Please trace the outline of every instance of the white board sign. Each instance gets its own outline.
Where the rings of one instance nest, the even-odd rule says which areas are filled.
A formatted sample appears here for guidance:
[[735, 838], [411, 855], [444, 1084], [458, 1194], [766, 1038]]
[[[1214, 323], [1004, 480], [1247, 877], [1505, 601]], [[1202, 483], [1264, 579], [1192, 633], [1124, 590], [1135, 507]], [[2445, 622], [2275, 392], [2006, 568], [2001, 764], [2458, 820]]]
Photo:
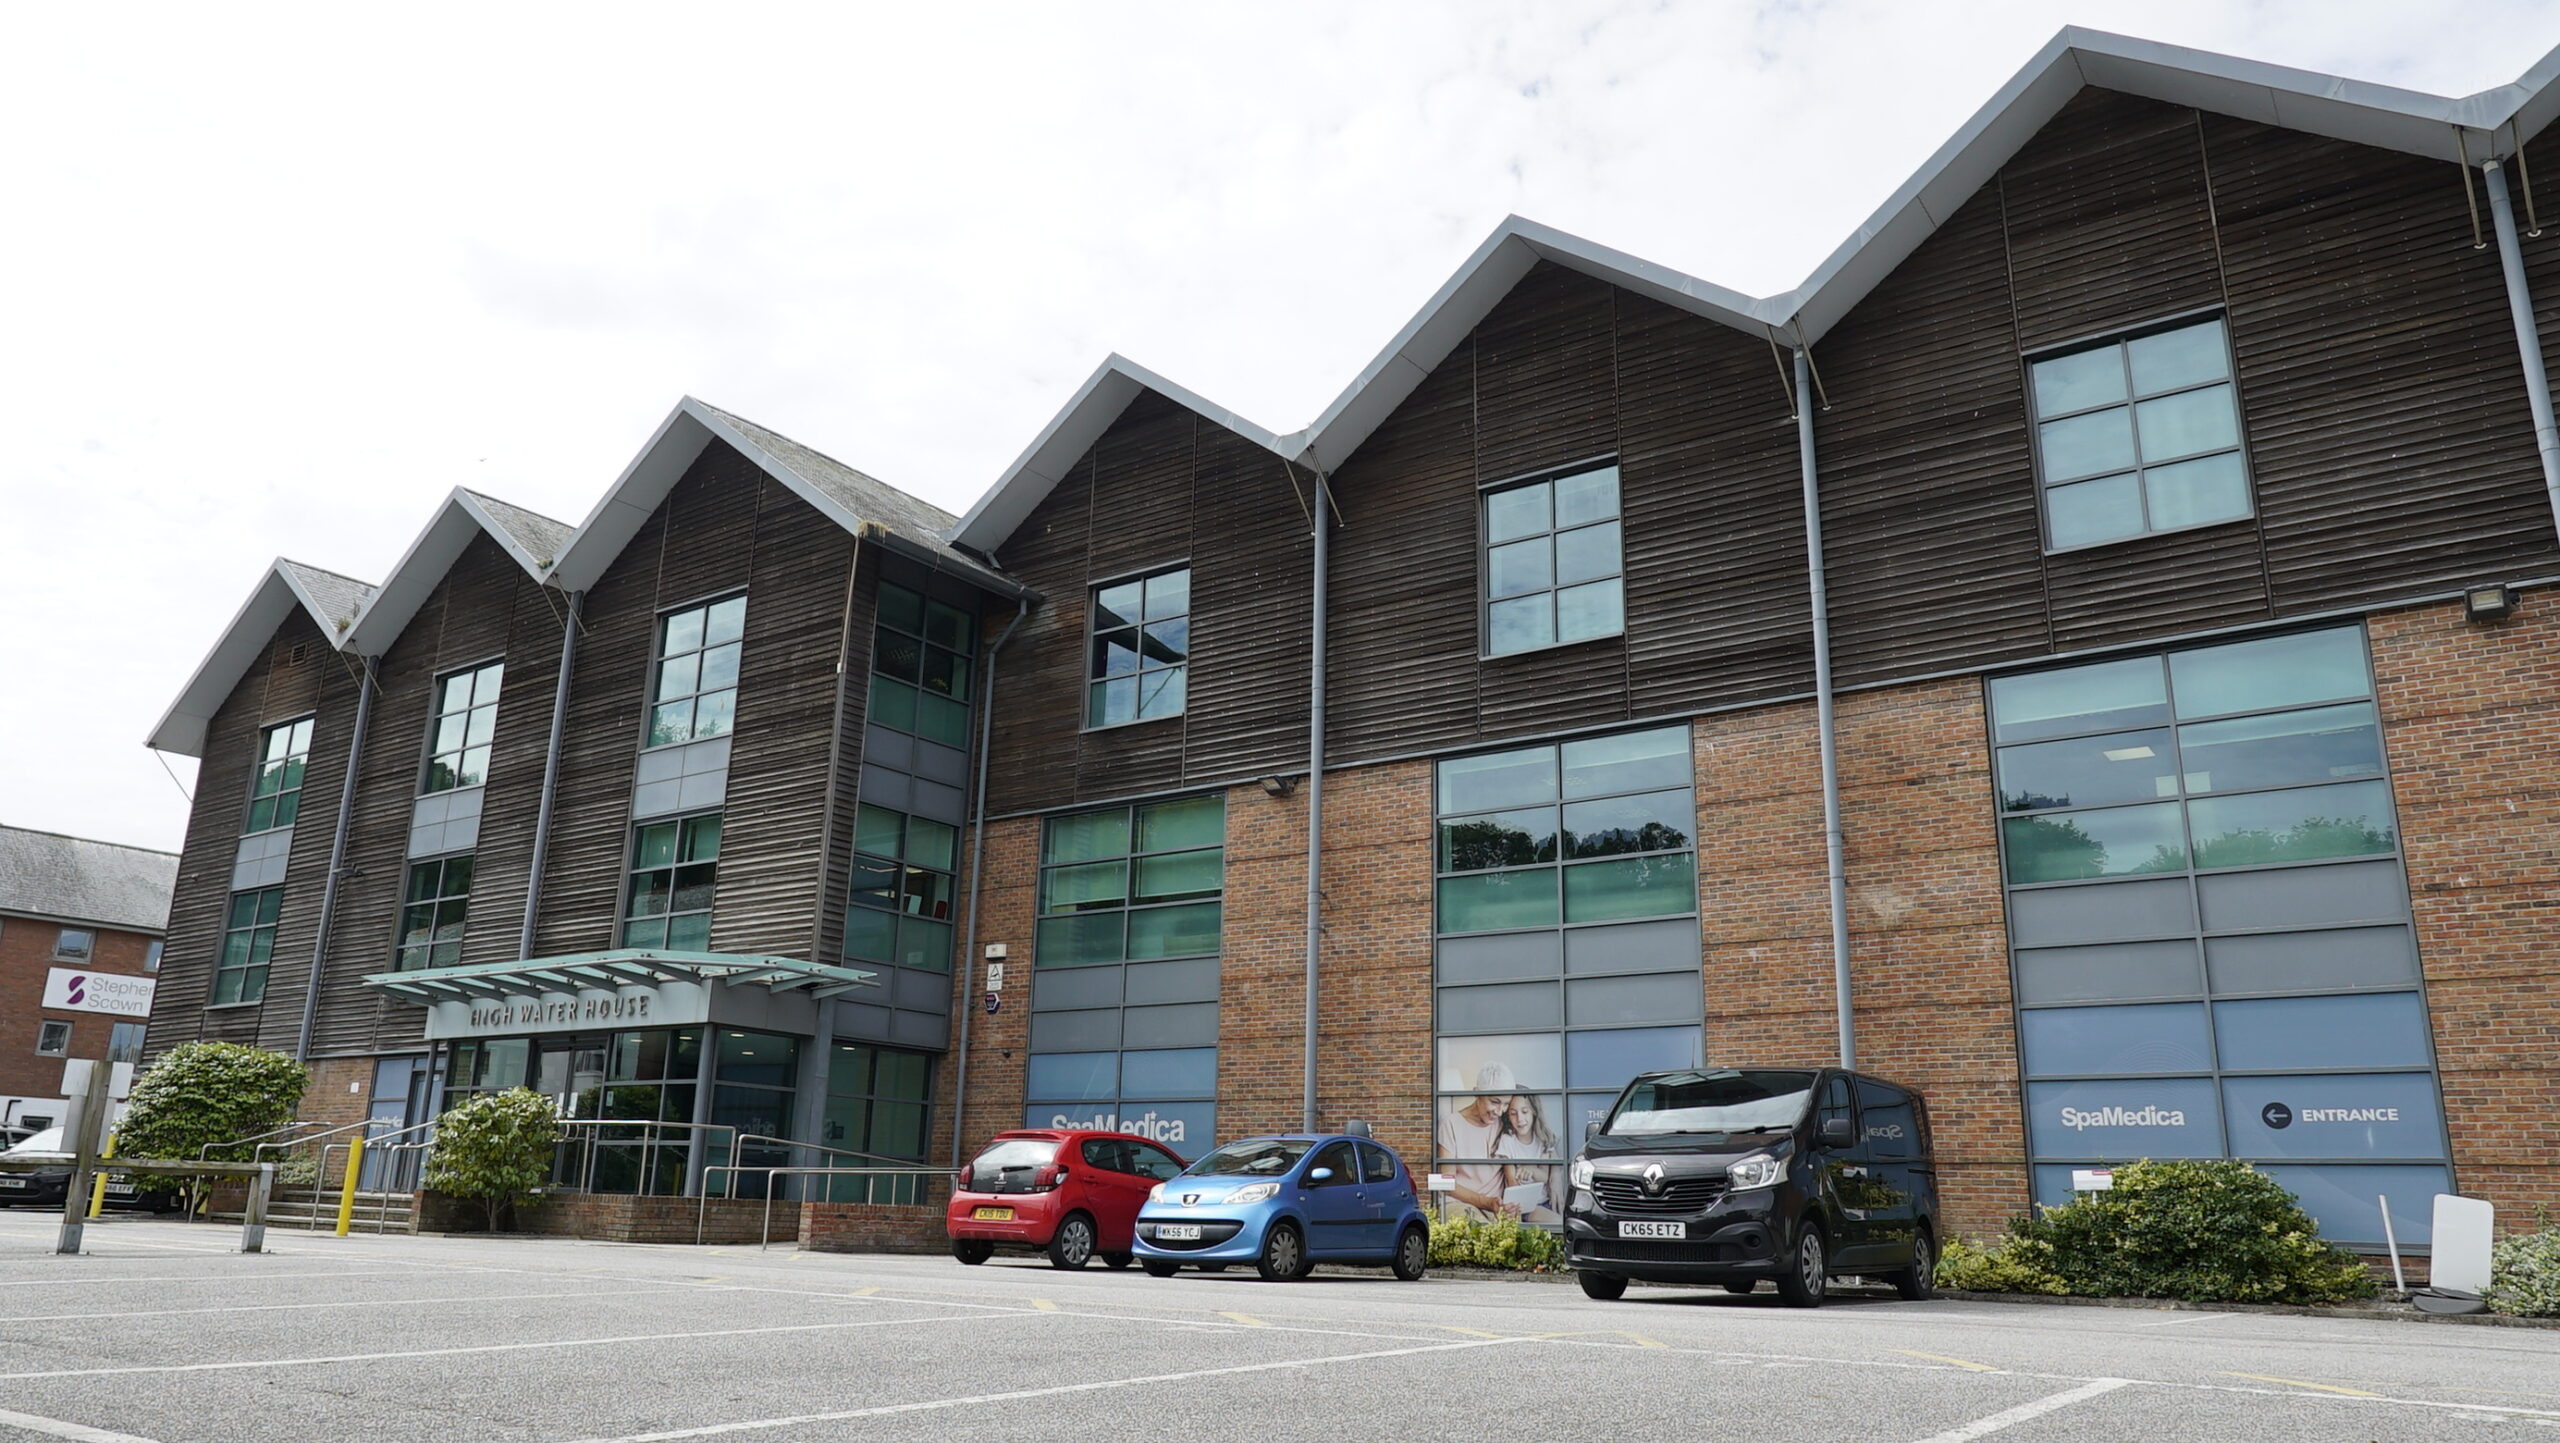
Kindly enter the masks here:
[[2490, 1285], [2494, 1206], [2485, 1200], [2440, 1193], [2434, 1199], [2429, 1282], [2432, 1287], [2485, 1295]]
[[157, 983], [153, 978], [75, 968], [54, 967], [49, 970], [42, 1005], [46, 1009], [79, 1011], [140, 1018], [148, 1018]]
[[2113, 1174], [2111, 1169], [2073, 1169], [2071, 1176], [2071, 1184], [2073, 1192], [2086, 1192], [2111, 1190], [2113, 1185]]

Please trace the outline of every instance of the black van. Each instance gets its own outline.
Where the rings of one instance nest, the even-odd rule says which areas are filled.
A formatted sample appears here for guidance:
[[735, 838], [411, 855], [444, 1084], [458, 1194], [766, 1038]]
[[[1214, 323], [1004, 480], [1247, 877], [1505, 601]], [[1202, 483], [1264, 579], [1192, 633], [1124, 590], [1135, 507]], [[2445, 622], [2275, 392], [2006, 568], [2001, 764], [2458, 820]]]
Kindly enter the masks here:
[[1582, 1151], [1571, 1166], [1571, 1196], [1564, 1232], [1570, 1261], [1587, 1296], [1604, 1300], [1621, 1298], [1629, 1282], [1714, 1283], [1744, 1294], [1768, 1278], [1791, 1306], [1818, 1306], [1832, 1275], [1880, 1276], [1908, 1300], [1931, 1296], [1937, 1255], [1938, 1202], [1925, 1104], [1915, 1092], [1878, 1079], [1837, 1069], [1713, 1068], [1641, 1074], [1627, 1085], [1604, 1121], [1588, 1124]]

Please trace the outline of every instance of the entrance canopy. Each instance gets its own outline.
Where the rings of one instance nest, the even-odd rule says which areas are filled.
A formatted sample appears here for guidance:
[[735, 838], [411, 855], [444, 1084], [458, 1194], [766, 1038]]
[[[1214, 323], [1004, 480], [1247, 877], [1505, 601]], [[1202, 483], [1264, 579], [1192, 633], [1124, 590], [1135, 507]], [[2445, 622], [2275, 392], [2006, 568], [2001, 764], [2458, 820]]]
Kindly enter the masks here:
[[625, 949], [481, 965], [379, 973], [362, 978], [364, 986], [428, 1006], [426, 1040], [511, 1036], [602, 1028], [626, 1029], [723, 1023], [812, 1036], [825, 999], [881, 984], [877, 972], [778, 956]]

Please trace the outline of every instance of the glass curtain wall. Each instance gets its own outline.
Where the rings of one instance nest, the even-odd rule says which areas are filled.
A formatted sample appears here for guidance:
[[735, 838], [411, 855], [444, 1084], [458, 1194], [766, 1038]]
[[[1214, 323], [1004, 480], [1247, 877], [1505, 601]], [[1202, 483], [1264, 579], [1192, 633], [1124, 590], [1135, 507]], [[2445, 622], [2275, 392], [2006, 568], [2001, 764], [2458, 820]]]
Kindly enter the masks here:
[[1444, 1209], [1478, 1215], [1514, 1214], [1550, 1226], [1561, 1221], [1563, 1170], [1586, 1120], [1598, 1117], [1637, 1071], [1701, 1064], [1703, 1006], [1694, 841], [1696, 813], [1689, 731], [1673, 727], [1460, 758], [1440, 763], [1436, 773], [1435, 1169], [1457, 1184], [1439, 1197]]
[[[924, 1162], [930, 1130], [932, 1058], [929, 1054], [866, 1044], [836, 1042], [828, 1079], [829, 1093], [819, 1142], [824, 1146], [866, 1155], [861, 1158], [820, 1158], [822, 1165], [855, 1167]], [[836, 1202], [914, 1203], [921, 1198], [921, 1177], [848, 1178], [829, 1178], [805, 1195]]]
[[1989, 693], [2021, 1050], [2037, 1196], [2049, 1204], [2069, 1199], [2073, 1171], [2141, 1157], [2247, 1159], [2293, 1190], [2335, 1241], [2380, 1244], [2383, 1194], [2402, 1242], [2425, 1241], [2432, 1194], [2450, 1189], [2447, 1149], [2390, 785], [2361, 626], [2345, 626], [1993, 679]]

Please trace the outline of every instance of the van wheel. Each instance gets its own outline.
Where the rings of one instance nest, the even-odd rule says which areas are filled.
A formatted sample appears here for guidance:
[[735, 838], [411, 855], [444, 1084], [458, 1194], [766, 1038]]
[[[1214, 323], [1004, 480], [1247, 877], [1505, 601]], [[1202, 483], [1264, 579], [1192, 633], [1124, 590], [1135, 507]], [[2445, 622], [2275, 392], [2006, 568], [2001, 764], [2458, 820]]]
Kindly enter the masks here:
[[1587, 1297], [1602, 1301], [1613, 1301], [1622, 1298], [1629, 1286], [1626, 1278], [1580, 1270], [1576, 1275], [1578, 1283]]
[[1419, 1281], [1426, 1275], [1428, 1259], [1428, 1238], [1424, 1228], [1414, 1227], [1406, 1230], [1400, 1238], [1391, 1266], [1393, 1275], [1401, 1281]]
[[1906, 1300], [1925, 1300], [1934, 1296], [1936, 1291], [1935, 1277], [1936, 1255], [1933, 1238], [1926, 1228], [1917, 1231], [1913, 1244], [1913, 1261], [1909, 1269], [1886, 1275], [1898, 1296]]
[[1781, 1271], [1776, 1280], [1779, 1293], [1787, 1305], [1797, 1307], [1816, 1307], [1821, 1305], [1827, 1288], [1828, 1274], [1827, 1244], [1819, 1227], [1808, 1221], [1800, 1227], [1792, 1266]]
[[1173, 1277], [1179, 1269], [1179, 1265], [1173, 1262], [1149, 1258], [1141, 1261], [1141, 1265], [1148, 1276], [1161, 1279]]
[[1099, 1254], [1101, 1260], [1109, 1269], [1122, 1270], [1130, 1266], [1134, 1259], [1134, 1254], [1129, 1251], [1106, 1251]]
[[962, 1264], [974, 1266], [985, 1263], [992, 1256], [993, 1244], [985, 1240], [969, 1239], [956, 1239], [951, 1242], [951, 1255]]
[[1271, 1281], [1294, 1281], [1302, 1279], [1311, 1271], [1312, 1265], [1306, 1254], [1302, 1237], [1294, 1224], [1284, 1221], [1273, 1224], [1267, 1233], [1263, 1247], [1257, 1259], [1257, 1270], [1262, 1278]]
[[1071, 1215], [1059, 1225], [1046, 1252], [1052, 1267], [1065, 1270], [1082, 1269], [1095, 1254], [1095, 1233], [1091, 1220], [1079, 1212]]

